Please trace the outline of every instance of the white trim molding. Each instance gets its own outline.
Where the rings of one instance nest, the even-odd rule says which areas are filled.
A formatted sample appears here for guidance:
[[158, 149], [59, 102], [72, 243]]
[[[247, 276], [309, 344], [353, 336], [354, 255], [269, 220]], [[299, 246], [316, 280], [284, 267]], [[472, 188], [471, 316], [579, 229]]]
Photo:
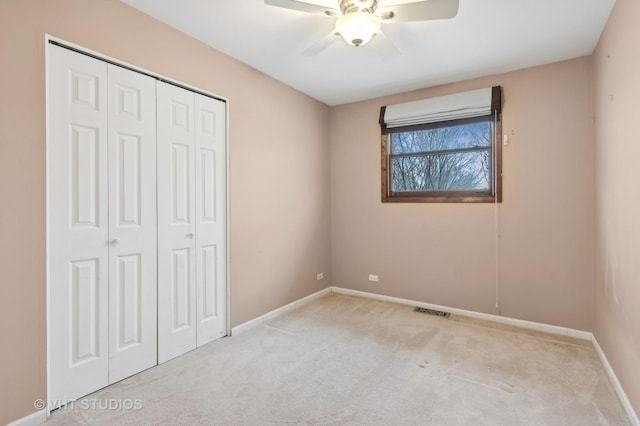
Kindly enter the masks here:
[[591, 341], [592, 339], [592, 333], [585, 331], [578, 330], [535, 322], [466, 310], [428, 303], [421, 302], [400, 298], [371, 293], [348, 289], [337, 287], [332, 287], [332, 293], [355, 296], [396, 303], [449, 312], [453, 314], [478, 319], [485, 320], [518, 327], [565, 336]]
[[22, 418], [13, 421], [7, 424], [7, 426], [36, 426], [41, 425], [45, 423], [47, 419], [47, 408], [42, 409]]
[[633, 426], [640, 426], [640, 420], [633, 407], [616, 375], [605, 354], [594, 335], [592, 338], [592, 343], [599, 358], [623, 406]]
[[231, 336], [237, 336], [258, 326], [279, 315], [292, 310], [328, 294], [332, 293], [332, 287], [328, 287], [324, 289], [283, 306], [232, 328], [231, 331]]

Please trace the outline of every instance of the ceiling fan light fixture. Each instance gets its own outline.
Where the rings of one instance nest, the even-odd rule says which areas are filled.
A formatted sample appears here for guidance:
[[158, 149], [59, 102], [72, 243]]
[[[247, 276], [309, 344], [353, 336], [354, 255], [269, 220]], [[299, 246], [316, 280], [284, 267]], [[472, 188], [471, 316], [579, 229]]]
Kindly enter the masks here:
[[375, 15], [371, 13], [358, 11], [358, 12], [347, 13], [339, 18], [336, 24], [336, 32], [340, 34], [348, 43], [356, 47], [364, 45], [370, 41], [374, 34], [380, 31], [380, 19]]

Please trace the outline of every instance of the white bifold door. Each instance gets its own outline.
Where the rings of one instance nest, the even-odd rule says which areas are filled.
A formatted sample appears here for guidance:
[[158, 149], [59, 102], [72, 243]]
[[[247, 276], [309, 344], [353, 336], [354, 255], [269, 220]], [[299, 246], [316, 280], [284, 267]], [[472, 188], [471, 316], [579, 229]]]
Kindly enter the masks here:
[[49, 78], [49, 172], [50, 362], [50, 400], [53, 405], [60, 405], [157, 364], [156, 141], [155, 79], [55, 46], [50, 46]]
[[49, 154], [48, 158], [49, 254], [49, 347], [50, 409], [61, 405], [227, 334], [226, 226], [226, 103], [52, 44], [49, 49]]
[[226, 132], [225, 103], [163, 82], [157, 82], [158, 152], [158, 358], [161, 363], [218, 338], [226, 334], [226, 219], [225, 144]]

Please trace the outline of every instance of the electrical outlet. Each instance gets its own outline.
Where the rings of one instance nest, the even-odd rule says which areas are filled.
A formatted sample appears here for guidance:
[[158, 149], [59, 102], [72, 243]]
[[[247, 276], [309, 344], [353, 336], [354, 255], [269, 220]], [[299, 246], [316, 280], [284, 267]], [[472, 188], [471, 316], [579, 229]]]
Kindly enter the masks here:
[[380, 281], [379, 280], [379, 279], [378, 275], [371, 275], [370, 273], [369, 277], [369, 281], [376, 282]]
[[317, 280], [322, 280], [324, 277], [323, 273], [318, 273], [317, 276]]

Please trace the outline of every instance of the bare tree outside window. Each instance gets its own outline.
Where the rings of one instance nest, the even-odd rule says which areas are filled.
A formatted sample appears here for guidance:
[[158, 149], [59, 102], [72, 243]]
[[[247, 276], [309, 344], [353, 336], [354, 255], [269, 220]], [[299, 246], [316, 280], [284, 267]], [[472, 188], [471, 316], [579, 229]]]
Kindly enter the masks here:
[[491, 120], [474, 123], [420, 130], [394, 133], [389, 133], [390, 150], [389, 154], [390, 168], [390, 184], [392, 192], [459, 191], [491, 191], [491, 162], [493, 126]]

